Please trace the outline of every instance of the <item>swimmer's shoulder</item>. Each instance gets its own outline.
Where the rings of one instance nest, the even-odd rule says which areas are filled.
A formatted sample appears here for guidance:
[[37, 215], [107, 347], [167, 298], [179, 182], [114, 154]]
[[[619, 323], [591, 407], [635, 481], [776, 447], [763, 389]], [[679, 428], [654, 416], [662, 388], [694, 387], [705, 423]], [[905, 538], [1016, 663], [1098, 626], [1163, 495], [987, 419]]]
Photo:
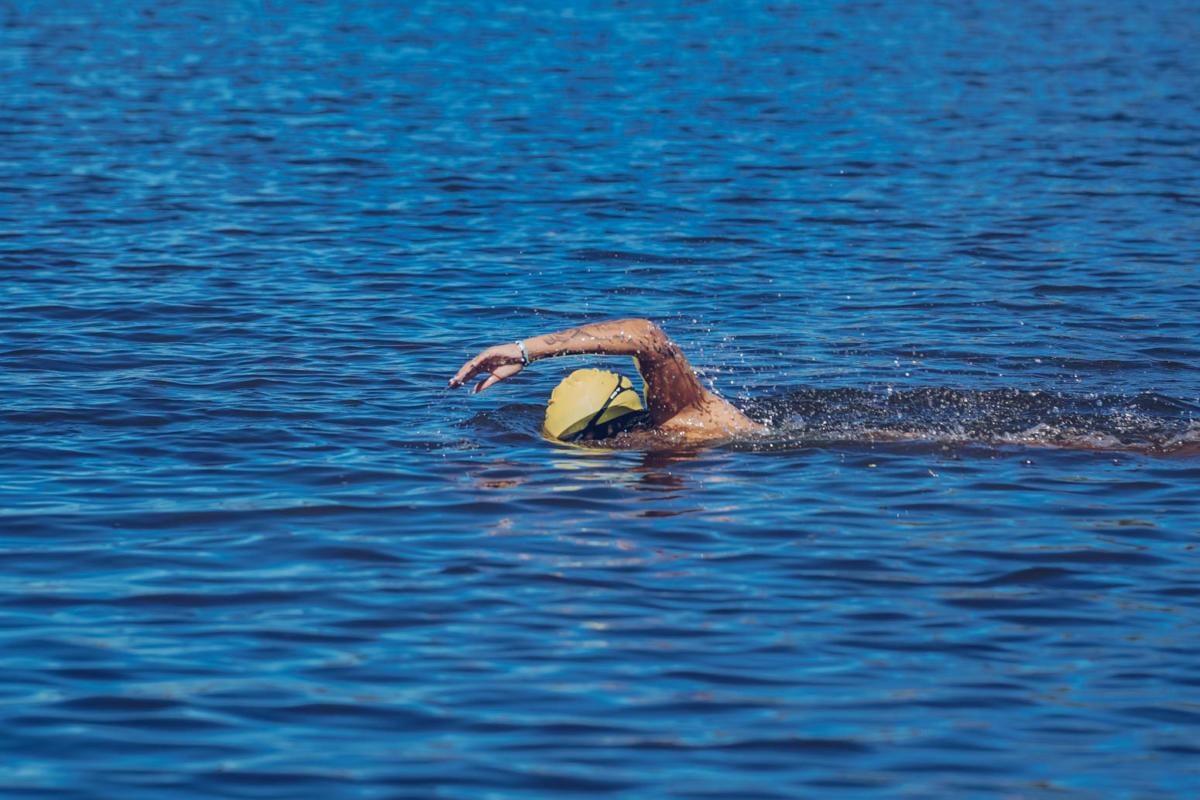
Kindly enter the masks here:
[[732, 439], [766, 432], [766, 427], [750, 419], [732, 404], [716, 395], [709, 393], [702, 403], [686, 408], [659, 426], [659, 430], [668, 433], [674, 433], [692, 439]]
[[738, 412], [736, 416], [720, 414], [708, 414], [698, 415], [684, 414], [678, 415], [660, 426], [639, 428], [623, 432], [600, 442], [600, 446], [616, 449], [668, 449], [719, 444], [752, 439], [770, 431], [767, 427], [753, 421]]

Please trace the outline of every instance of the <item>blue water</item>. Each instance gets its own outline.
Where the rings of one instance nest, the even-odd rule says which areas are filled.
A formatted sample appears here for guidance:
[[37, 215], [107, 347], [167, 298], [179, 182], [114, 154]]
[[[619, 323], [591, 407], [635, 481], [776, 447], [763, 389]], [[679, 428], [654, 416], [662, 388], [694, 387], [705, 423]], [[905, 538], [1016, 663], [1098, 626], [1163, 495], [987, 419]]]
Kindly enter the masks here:
[[[783, 798], [806, 797], [1182, 798], [1200, 797], [1200, 183], [1200, 15], [1194, 2], [911, 2], [471, 4], [218, 2], [16, 2], [0, 9], [0, 691], [0, 796], [7, 798]], [[539, 438], [540, 410], [555, 381], [592, 358], [542, 363], [477, 398], [443, 388], [457, 367], [482, 347], [587, 321], [648, 316], [668, 330], [713, 387], [773, 425], [765, 440], [677, 451], [568, 450]]]

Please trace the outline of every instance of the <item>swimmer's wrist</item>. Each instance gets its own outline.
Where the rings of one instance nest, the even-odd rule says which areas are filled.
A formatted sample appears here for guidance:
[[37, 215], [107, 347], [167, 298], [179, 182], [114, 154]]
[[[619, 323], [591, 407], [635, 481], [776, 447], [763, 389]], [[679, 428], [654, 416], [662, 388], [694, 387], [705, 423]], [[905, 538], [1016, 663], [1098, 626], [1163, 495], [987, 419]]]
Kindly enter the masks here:
[[522, 362], [522, 366], [528, 366], [532, 361], [525, 344], [523, 340], [517, 340], [515, 343], [520, 351]]

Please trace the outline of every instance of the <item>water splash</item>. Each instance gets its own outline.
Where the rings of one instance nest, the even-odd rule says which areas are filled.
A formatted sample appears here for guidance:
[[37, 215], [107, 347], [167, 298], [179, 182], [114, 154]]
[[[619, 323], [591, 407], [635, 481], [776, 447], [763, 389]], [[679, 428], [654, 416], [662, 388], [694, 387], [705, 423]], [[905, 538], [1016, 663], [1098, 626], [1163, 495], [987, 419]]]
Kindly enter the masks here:
[[1018, 444], [1163, 452], [1182, 451], [1200, 445], [1200, 408], [1153, 392], [1127, 396], [1019, 390], [897, 389], [876, 390], [843, 388], [800, 390], [750, 403], [747, 412], [770, 425], [783, 441], [774, 444], [794, 445], [813, 442], [915, 440], [945, 443]]
[[[751, 443], [755, 450], [791, 449], [829, 443], [924, 442], [944, 444], [1019, 445], [1134, 451], [1163, 454], [1200, 453], [1200, 407], [1153, 392], [1127, 396], [1020, 390], [888, 389], [804, 389], [746, 402], [744, 410], [771, 430]], [[543, 408], [537, 404], [519, 403], [477, 413], [464, 424], [476, 434], [497, 443], [536, 445]], [[620, 449], [649, 449], [679, 446], [675, 440], [643, 436], [623, 437], [603, 444]]]

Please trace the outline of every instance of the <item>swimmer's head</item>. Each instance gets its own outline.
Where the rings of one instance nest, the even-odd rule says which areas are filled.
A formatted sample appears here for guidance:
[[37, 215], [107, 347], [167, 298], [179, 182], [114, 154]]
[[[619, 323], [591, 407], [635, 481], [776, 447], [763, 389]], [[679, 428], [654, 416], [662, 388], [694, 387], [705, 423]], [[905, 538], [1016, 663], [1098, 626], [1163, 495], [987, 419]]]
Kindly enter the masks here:
[[548, 437], [565, 441], [572, 441], [604, 438], [629, 427], [646, 416], [639, 396], [629, 378], [598, 369], [581, 369], [573, 372], [560, 382], [553, 391], [546, 409], [543, 432]]

